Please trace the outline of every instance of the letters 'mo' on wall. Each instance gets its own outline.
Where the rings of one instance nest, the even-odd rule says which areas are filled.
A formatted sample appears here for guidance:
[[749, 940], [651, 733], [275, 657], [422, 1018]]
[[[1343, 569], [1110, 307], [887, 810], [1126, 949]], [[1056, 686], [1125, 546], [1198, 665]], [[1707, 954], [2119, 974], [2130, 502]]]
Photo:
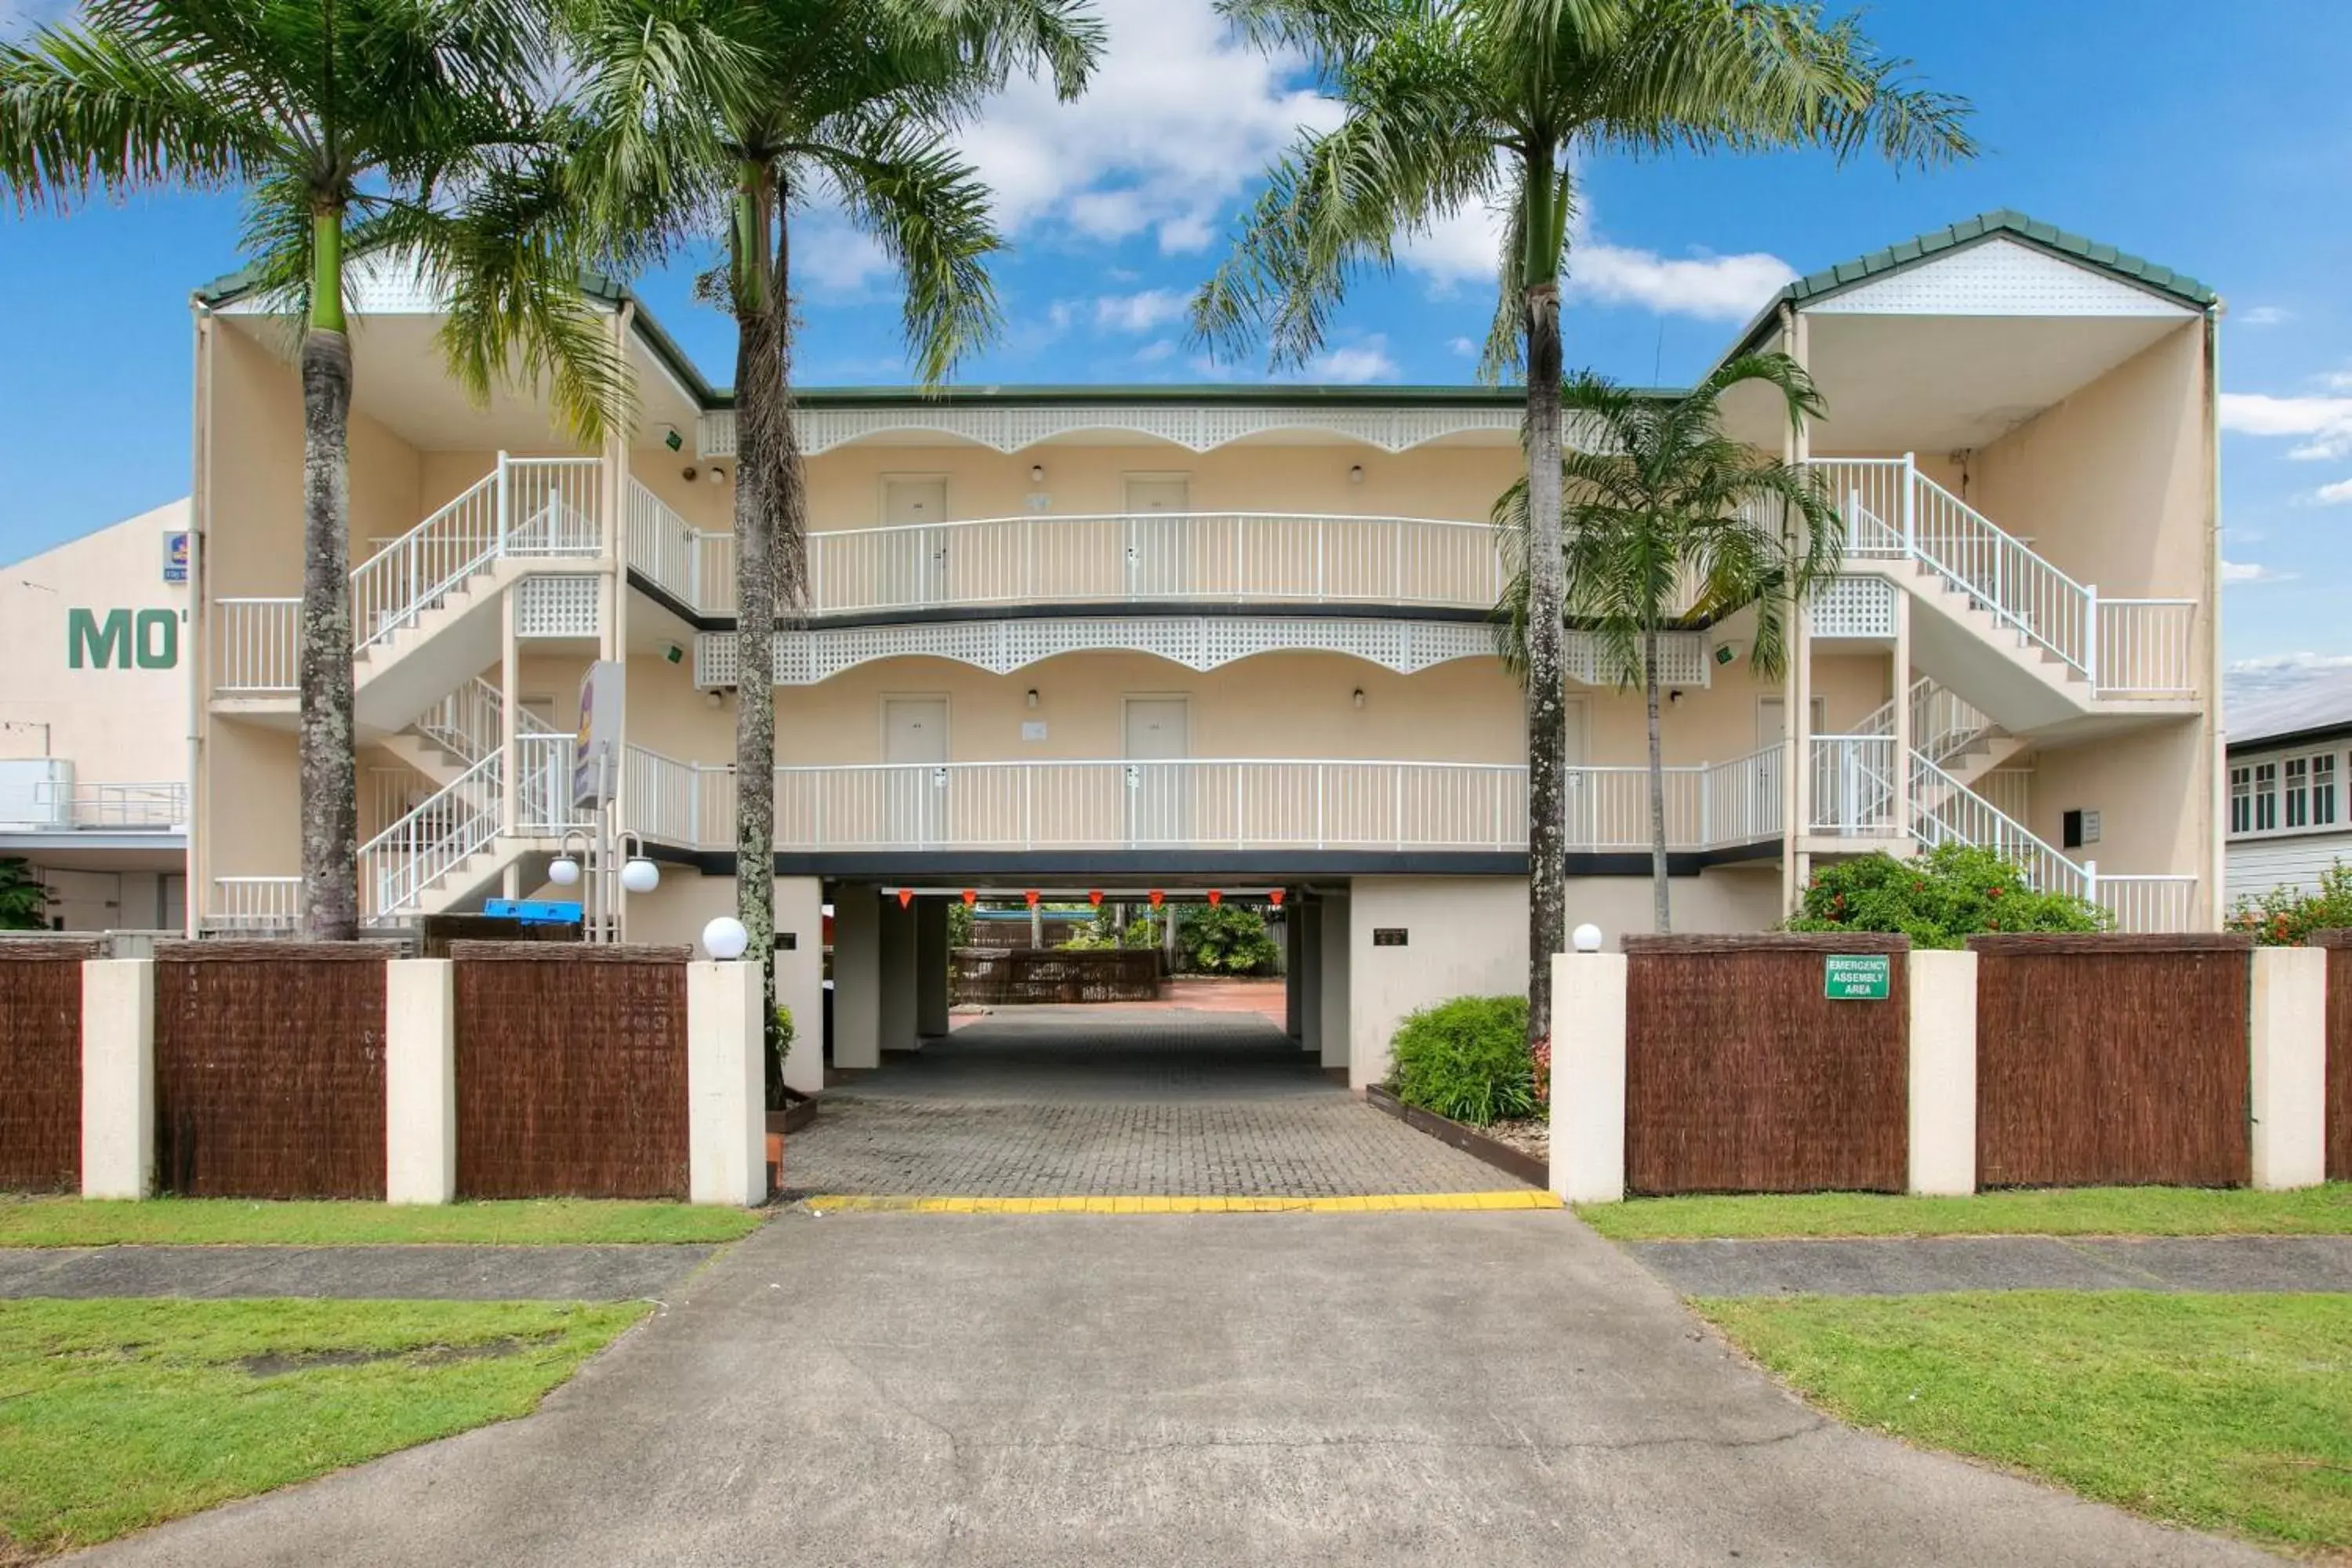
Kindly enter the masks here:
[[176, 610], [116, 608], [101, 611], [74, 606], [67, 611], [67, 661], [68, 668], [132, 668], [166, 671], [177, 668], [181, 615]]

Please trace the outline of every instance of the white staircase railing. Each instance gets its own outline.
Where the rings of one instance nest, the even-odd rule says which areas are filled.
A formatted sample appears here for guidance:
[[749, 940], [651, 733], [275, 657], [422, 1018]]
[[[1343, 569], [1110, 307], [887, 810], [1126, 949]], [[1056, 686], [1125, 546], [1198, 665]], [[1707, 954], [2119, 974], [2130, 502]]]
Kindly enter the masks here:
[[2093, 895], [2092, 874], [1915, 751], [1911, 759], [1912, 810], [1911, 834], [1928, 848], [1951, 841], [1990, 849], [2021, 867], [2028, 884], [2039, 890], [2065, 892], [2086, 900]]
[[572, 737], [542, 730], [519, 737], [514, 746], [491, 749], [453, 781], [360, 847], [359, 869], [362, 913], [376, 922], [410, 915], [451, 871], [498, 843], [504, 830], [506, 767], [510, 754], [518, 760], [516, 831], [526, 839], [551, 837], [586, 824], [572, 805]]
[[365, 562], [351, 574], [355, 646], [362, 651], [392, 637], [445, 601], [451, 592], [501, 556], [596, 555], [603, 547], [600, 516], [601, 461], [596, 458], [514, 458], [501, 452], [493, 471]]
[[2195, 602], [2182, 599], [2101, 599], [2096, 588], [2078, 582], [1919, 470], [1912, 456], [1898, 458], [1817, 458], [1811, 463], [1845, 521], [1850, 555], [1913, 560], [1924, 564], [2031, 645], [2045, 650], [2099, 696], [2189, 697], [2197, 691], [2191, 656]]
[[1845, 837], [1881, 837], [1900, 836], [1904, 827], [1896, 821], [1895, 739], [1891, 734], [1812, 735], [1809, 832]]
[[[1909, 690], [1911, 747], [1941, 766], [1982, 742], [2005, 734], [1988, 714], [1924, 675], [1915, 679]], [[1894, 736], [1895, 703], [1891, 699], [1852, 727], [1851, 734], [1857, 736]]]
[[[499, 689], [480, 677], [474, 677], [429, 707], [412, 722], [411, 729], [469, 765], [501, 744], [505, 726], [504, 696]], [[519, 710], [518, 733], [524, 736], [553, 733], [553, 728], [527, 710]]]

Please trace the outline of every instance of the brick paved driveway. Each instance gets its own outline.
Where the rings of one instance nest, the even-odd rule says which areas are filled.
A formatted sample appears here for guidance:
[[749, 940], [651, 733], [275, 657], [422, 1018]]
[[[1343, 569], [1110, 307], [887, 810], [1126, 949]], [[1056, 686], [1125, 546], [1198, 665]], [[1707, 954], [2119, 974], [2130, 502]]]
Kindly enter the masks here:
[[1255, 1013], [1072, 1007], [1005, 1008], [826, 1093], [817, 1122], [787, 1141], [784, 1184], [793, 1194], [907, 1194], [988, 1196], [1103, 1195], [1319, 1196], [1496, 1190], [1516, 1184], [1502, 1173], [1366, 1106], [1332, 1080], [1275, 1025]]

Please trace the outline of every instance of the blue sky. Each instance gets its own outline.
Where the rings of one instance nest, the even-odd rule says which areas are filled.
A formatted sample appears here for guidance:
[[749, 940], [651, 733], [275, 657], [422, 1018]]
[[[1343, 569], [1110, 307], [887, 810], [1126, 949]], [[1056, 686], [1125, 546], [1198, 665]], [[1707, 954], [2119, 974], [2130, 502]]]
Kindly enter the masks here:
[[[2223, 352], [2228, 656], [2257, 668], [2352, 666], [2352, 621], [2336, 604], [2352, 546], [2352, 99], [2343, 90], [2352, 18], [2338, 0], [2260, 0], [2210, 26], [2120, 0], [1885, 0], [1866, 25], [1936, 85], [1973, 98], [1985, 154], [1970, 165], [1921, 176], [1801, 155], [1591, 162], [1568, 317], [1569, 360], [1634, 382], [1683, 380], [1704, 367], [1780, 280], [1991, 207], [2013, 206], [2201, 278], [2231, 302]], [[1074, 107], [1018, 86], [965, 139], [993, 186], [1014, 248], [995, 268], [1009, 330], [960, 377], [971, 383], [1184, 381], [1205, 374], [1181, 339], [1181, 301], [1213, 265], [1267, 155], [1327, 112], [1306, 82], [1228, 39], [1202, 0], [1102, 0], [1112, 51], [1096, 93]], [[187, 486], [190, 288], [236, 265], [235, 205], [226, 199], [149, 199], [59, 219], [0, 211], [0, 288], [16, 307], [0, 384], [0, 560], [11, 559], [183, 493]], [[1364, 287], [1343, 312], [1317, 380], [1465, 381], [1492, 305], [1487, 238], [1474, 218], [1415, 247], [1396, 277]], [[869, 249], [819, 213], [797, 237], [805, 285], [800, 374], [810, 384], [903, 380], [895, 298]], [[731, 331], [688, 298], [684, 267], [639, 282], [655, 310], [718, 382], [731, 380]], [[0, 0], [0, 30], [21, 27], [54, 0]]]

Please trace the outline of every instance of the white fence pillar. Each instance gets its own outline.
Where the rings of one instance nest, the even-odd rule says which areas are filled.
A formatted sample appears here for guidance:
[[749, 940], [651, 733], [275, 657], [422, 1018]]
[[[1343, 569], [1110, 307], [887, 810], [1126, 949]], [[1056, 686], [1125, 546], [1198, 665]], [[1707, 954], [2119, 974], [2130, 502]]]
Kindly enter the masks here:
[[155, 1172], [154, 993], [152, 960], [92, 959], [82, 964], [81, 1053], [81, 1193], [85, 1198], [139, 1199], [152, 1195]]
[[2321, 948], [2254, 948], [2250, 1016], [2251, 1057], [2252, 1184], [2263, 1190], [2318, 1186], [2325, 1179], [2327, 952]]
[[1913, 950], [1907, 956], [1908, 1029], [1908, 1191], [1916, 1194], [1967, 1195], [1975, 1193], [1977, 1183], [1977, 1031], [1978, 956], [1970, 951]]
[[454, 1200], [457, 1190], [457, 1113], [454, 1009], [454, 963], [446, 959], [393, 960], [386, 965], [385, 1078], [386, 1131], [386, 1198], [393, 1204], [445, 1204]]
[[688, 965], [688, 1026], [690, 1160], [689, 1197], [695, 1203], [752, 1206], [767, 1201], [764, 1137], [762, 984], [757, 962], [694, 962]]
[[1625, 1156], [1628, 959], [1624, 953], [1559, 953], [1552, 957], [1552, 1048], [1550, 1090], [1550, 1187], [1569, 1203], [1617, 1202], [1625, 1196]]

